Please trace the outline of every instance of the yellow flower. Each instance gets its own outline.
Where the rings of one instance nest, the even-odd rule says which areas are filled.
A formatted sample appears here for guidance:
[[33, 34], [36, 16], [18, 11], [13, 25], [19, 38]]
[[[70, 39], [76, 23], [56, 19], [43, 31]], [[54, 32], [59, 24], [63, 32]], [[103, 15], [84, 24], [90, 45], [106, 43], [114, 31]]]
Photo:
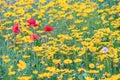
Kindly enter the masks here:
[[44, 54], [42, 54], [39, 52], [38, 51], [37, 56], [40, 57], [44, 56]]
[[64, 73], [60, 74], [57, 78], [59, 79], [57, 80], [62, 80]]
[[90, 70], [86, 72], [89, 72], [87, 73], [94, 74], [99, 73], [99, 71], [97, 70]]
[[30, 36], [24, 36], [22, 39], [22, 41], [28, 43], [32, 43], [31, 39], [30, 41]]
[[8, 69], [8, 71], [12, 71], [13, 66], [11, 65]]
[[14, 49], [15, 51], [19, 50], [19, 47], [15, 47]]
[[11, 60], [9, 59], [3, 59], [4, 62], [7, 63]]
[[106, 67], [102, 64], [96, 67], [101, 70], [99, 71], [101, 71]]
[[79, 73], [83, 72], [87, 72], [87, 70], [83, 68], [79, 68], [78, 71]]
[[94, 78], [89, 77], [85, 77], [85, 80], [94, 80]]
[[24, 70], [26, 67], [27, 66], [25, 62], [21, 60], [19, 60], [19, 63], [17, 65], [19, 69], [20, 70]]
[[8, 75], [12, 76], [13, 75], [17, 72], [13, 71], [12, 72], [13, 67], [12, 64], [8, 69]]
[[46, 1], [47, 0], [39, 0], [40, 3], [44, 4]]
[[99, 2], [103, 2], [105, 0], [98, 0]]
[[72, 73], [73, 71], [74, 70], [66, 69], [65, 69], [60, 70], [64, 73]]
[[47, 67], [46, 70], [53, 73], [59, 72], [59, 69], [58, 69], [54, 67]]
[[84, 12], [83, 14], [82, 12], [82, 17], [87, 17], [88, 15], [88, 14]]
[[8, 58], [10, 57], [8, 55], [4, 55], [0, 57], [3, 59]]
[[45, 73], [38, 74], [38, 78], [49, 78], [53, 75], [50, 73], [45, 72]]
[[19, 79], [17, 80], [31, 80], [32, 76], [21, 76], [17, 78]]
[[120, 78], [120, 74], [115, 74], [117, 75], [112, 75], [111, 77], [103, 79], [106, 80], [119, 80]]
[[84, 31], [88, 30], [88, 27], [85, 26], [81, 29]]
[[74, 61], [75, 63], [82, 62], [82, 59], [76, 58]]
[[36, 51], [41, 51], [42, 49], [42, 47], [36, 46], [34, 46], [33, 49], [33, 51], [38, 52]]
[[95, 47], [89, 46], [89, 50], [92, 52], [96, 52], [97, 48]]
[[3, 35], [3, 36], [6, 40], [10, 38], [11, 35], [9, 34], [5, 34], [7, 35]]
[[5, 15], [3, 16], [7, 17], [11, 16], [13, 13], [9, 11], [3, 14]]
[[92, 62], [90, 65], [89, 63], [89, 68], [94, 68], [95, 66]]
[[16, 72], [15, 71], [12, 71], [8, 72], [8, 75], [12, 76], [13, 74], [14, 76]]
[[67, 64], [71, 64], [72, 62], [72, 60], [71, 59], [68, 59], [64, 60], [64, 63]]
[[33, 74], [38, 74], [38, 72], [39, 71], [35, 70], [34, 69]]
[[68, 80], [74, 80], [74, 78], [68, 78]]
[[53, 61], [52, 59], [53, 63], [58, 64], [60, 64], [61, 61], [58, 59], [53, 59]]
[[73, 19], [73, 17], [70, 13], [66, 18], [68, 20]]
[[115, 27], [113, 28], [119, 28], [120, 26], [120, 18], [116, 18], [118, 19], [112, 21], [111, 24], [113, 26]]
[[114, 64], [115, 63], [118, 63], [119, 62], [119, 58], [117, 58], [113, 59]]
[[105, 77], [109, 77], [111, 74], [107, 72], [106, 72], [102, 75]]
[[83, 22], [83, 20], [76, 20], [73, 22], [78, 24], [79, 22], [79, 24]]
[[30, 55], [23, 55], [22, 57], [28, 59], [26, 58], [30, 58]]
[[78, 53], [78, 56], [80, 56], [84, 55], [86, 51], [84, 47], [83, 49], [82, 47], [81, 52]]
[[71, 25], [68, 29], [69, 30], [73, 30], [75, 27], [75, 25]]

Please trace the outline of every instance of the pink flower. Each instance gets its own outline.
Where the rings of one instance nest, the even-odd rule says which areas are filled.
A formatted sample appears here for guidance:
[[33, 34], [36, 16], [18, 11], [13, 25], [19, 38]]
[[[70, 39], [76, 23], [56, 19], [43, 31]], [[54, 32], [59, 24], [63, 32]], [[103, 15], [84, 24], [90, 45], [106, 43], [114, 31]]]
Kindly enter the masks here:
[[39, 25], [37, 24], [35, 19], [31, 18], [32, 19], [27, 20], [29, 28], [31, 26], [36, 27]]
[[16, 24], [14, 24], [13, 28], [12, 26], [12, 31], [16, 34], [18, 34], [20, 32], [19, 27], [17, 22]]

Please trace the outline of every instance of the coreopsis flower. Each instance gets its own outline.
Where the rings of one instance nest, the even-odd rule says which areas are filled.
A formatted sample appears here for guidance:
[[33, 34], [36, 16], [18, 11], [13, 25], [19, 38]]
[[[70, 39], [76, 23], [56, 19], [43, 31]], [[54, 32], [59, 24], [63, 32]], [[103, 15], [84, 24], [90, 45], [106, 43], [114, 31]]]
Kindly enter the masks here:
[[90, 65], [89, 63], [89, 68], [94, 68], [95, 66], [92, 62]]
[[102, 65], [98, 65], [97, 68], [101, 71], [105, 68], [104, 64], [100, 64]]
[[20, 60], [19, 59], [19, 63], [17, 65], [20, 71], [25, 69], [27, 65], [24, 61]]
[[46, 70], [53, 73], [55, 72], [59, 72], [60, 70], [54, 67], [47, 67]]
[[39, 71], [35, 70], [34, 69], [33, 74], [38, 74], [38, 72]]
[[23, 55], [22, 58], [28, 59], [29, 57], [30, 59], [30, 55]]
[[97, 70], [88, 70], [90, 71], [86, 71], [91, 74], [96, 74], [100, 72]]
[[38, 74], [38, 78], [49, 78], [54, 74], [52, 74], [49, 72], [45, 72], [41, 74]]
[[85, 80], [94, 80], [94, 78], [89, 77], [85, 77]]
[[119, 58], [114, 58], [113, 61], [114, 63], [118, 63], [119, 62]]
[[46, 26], [44, 29], [45, 32], [49, 32], [54, 30], [55, 29], [51, 26]]
[[74, 78], [68, 78], [68, 80], [74, 80]]
[[27, 20], [29, 28], [31, 26], [36, 27], [39, 25], [37, 24], [35, 19], [31, 18], [32, 19]]
[[30, 37], [30, 38], [32, 41], [37, 40], [41, 39], [40, 38], [37, 34], [32, 34]]
[[12, 71], [7, 74], [11, 76], [14, 75], [15, 75], [16, 72], [14, 71]]
[[19, 75], [18, 80], [31, 80], [32, 78], [32, 76], [20, 76]]
[[75, 59], [74, 60], [75, 63], [82, 62], [82, 59], [77, 58]]
[[61, 61], [58, 59], [54, 59], [52, 60], [54, 64], [60, 64]]
[[3, 62], [7, 63], [10, 62], [10, 59], [3, 59]]
[[12, 26], [12, 31], [16, 34], [18, 34], [20, 32], [19, 27], [17, 22], [16, 24], [14, 24], [13, 28]]
[[87, 70], [83, 68], [79, 68], [78, 71], [81, 75], [82, 72], [87, 72]]
[[98, 0], [99, 2], [103, 2], [105, 0]]
[[72, 60], [70, 59], [65, 59], [64, 62], [66, 64], [71, 64], [72, 62]]
[[13, 71], [12, 72], [13, 67], [12, 64], [8, 69], [8, 75], [12, 76], [13, 75], [17, 72]]

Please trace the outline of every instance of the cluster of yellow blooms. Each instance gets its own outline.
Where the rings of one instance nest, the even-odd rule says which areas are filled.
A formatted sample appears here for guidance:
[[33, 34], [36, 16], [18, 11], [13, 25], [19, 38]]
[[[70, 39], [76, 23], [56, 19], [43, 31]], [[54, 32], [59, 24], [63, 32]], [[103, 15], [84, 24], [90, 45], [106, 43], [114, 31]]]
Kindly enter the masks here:
[[[120, 78], [120, 20], [120, 4], [119, 0], [113, 0], [109, 1], [105, 0], [16, 0], [12, 2], [12, 0], [1, 0], [0, 3], [0, 42], [0, 80], [2, 79], [1, 77], [2, 75], [4, 80], [119, 80]], [[14, 23], [19, 23], [19, 33], [15, 34], [12, 29]], [[42, 29], [47, 25], [51, 25], [54, 29], [53, 31], [46, 31]], [[38, 24], [38, 27], [34, 27], [28, 26], [29, 19], [36, 19], [30, 22]], [[40, 38], [35, 40], [31, 40], [30, 35], [35, 34], [32, 38]], [[1, 68], [6, 68], [4, 75], [2, 73]], [[36, 36], [37, 33], [40, 37]], [[111, 5], [112, 2], [115, 5]]]

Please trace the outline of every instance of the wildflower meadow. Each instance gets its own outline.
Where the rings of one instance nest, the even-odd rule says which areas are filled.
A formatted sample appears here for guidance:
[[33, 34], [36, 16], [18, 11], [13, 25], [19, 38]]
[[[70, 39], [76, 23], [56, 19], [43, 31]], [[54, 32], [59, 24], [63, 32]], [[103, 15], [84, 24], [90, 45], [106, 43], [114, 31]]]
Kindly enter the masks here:
[[120, 80], [120, 0], [0, 0], [0, 80]]

